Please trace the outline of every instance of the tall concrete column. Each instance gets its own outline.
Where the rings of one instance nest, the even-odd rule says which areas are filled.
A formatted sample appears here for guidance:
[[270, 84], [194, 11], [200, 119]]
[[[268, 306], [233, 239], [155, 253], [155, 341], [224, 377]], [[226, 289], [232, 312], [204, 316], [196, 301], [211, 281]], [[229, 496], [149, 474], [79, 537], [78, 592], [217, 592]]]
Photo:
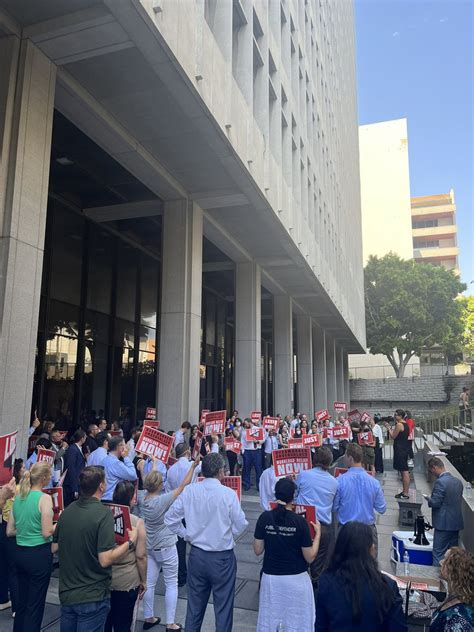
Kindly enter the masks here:
[[327, 388], [326, 365], [326, 338], [324, 330], [317, 326], [313, 330], [312, 345], [313, 343], [313, 361], [314, 405], [315, 411], [323, 409], [327, 407]]
[[298, 405], [299, 411], [306, 414], [312, 418], [314, 412], [313, 355], [312, 328], [312, 322], [311, 317], [304, 315], [297, 315], [297, 365], [298, 387]]
[[344, 400], [348, 406], [348, 410], [350, 410], [350, 388], [349, 371], [348, 354], [344, 352], [343, 361], [344, 383]]
[[159, 359], [158, 417], [164, 429], [174, 429], [185, 419], [193, 423], [198, 420], [199, 410], [201, 318], [203, 217], [202, 210], [196, 204], [186, 200], [176, 200], [165, 204], [163, 220], [162, 290]]
[[330, 411], [332, 411], [334, 401], [337, 401], [337, 386], [336, 363], [336, 347], [334, 339], [328, 336], [326, 338], [326, 365], [327, 387], [327, 405]]
[[236, 307], [235, 311], [236, 325], [235, 352], [235, 389], [234, 406], [242, 417], [246, 417], [254, 410], [260, 410], [261, 406], [261, 278], [260, 267], [252, 262], [245, 262], [236, 264]]
[[337, 401], [344, 401], [345, 394], [344, 381], [344, 351], [342, 347], [336, 346], [336, 373], [337, 395]]
[[20, 432], [17, 454], [23, 456], [26, 451], [26, 437], [30, 419], [43, 259], [50, 158], [56, 70], [54, 65], [27, 39], [21, 41], [14, 36], [0, 38], [0, 359], [0, 435], [17, 428]]
[[274, 296], [274, 407], [275, 413], [284, 416], [294, 412], [294, 392], [293, 369], [293, 341], [292, 318], [292, 298], [286, 295]]

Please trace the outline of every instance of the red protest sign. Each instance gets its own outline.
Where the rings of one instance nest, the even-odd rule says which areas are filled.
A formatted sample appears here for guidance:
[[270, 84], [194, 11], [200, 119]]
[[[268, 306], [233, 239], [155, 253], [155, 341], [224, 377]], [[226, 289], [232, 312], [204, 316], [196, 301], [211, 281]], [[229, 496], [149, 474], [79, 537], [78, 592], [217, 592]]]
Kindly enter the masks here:
[[370, 414], [366, 411], [364, 411], [361, 416], [360, 420], [362, 421], [360, 422], [368, 422], [371, 418]]
[[311, 460], [311, 453], [309, 448], [287, 448], [285, 449], [275, 450], [272, 452], [272, 456], [274, 471], [277, 478], [284, 476], [295, 476], [300, 472], [304, 470], [311, 469], [312, 465]]
[[160, 421], [158, 420], [145, 420], [144, 423], [144, 425], [157, 429], [160, 427]]
[[336, 478], [341, 475], [347, 472], [348, 470], [348, 468], [336, 467], [334, 471], [334, 477]]
[[335, 401], [333, 405], [333, 407], [334, 411], [341, 412], [347, 411], [347, 403], [345, 402], [341, 402]]
[[303, 436], [303, 446], [306, 447], [314, 448], [319, 447], [322, 445], [322, 435], [319, 433], [315, 434], [311, 434], [309, 435], [307, 434]]
[[54, 466], [55, 457], [56, 455], [55, 451], [39, 447], [37, 453], [37, 462], [47, 462], [49, 465]]
[[250, 415], [250, 419], [253, 421], [260, 421], [262, 418], [262, 411], [252, 411]]
[[357, 410], [359, 409], [354, 409], [348, 413], [348, 417], [349, 421], [360, 421], [361, 416], [359, 411]]
[[234, 452], [236, 454], [240, 454], [242, 446], [241, 442], [234, 438], [230, 437], [226, 437], [224, 440], [225, 450], [228, 451]]
[[53, 505], [53, 523], [57, 522], [61, 513], [64, 509], [63, 490], [62, 486], [53, 487], [43, 488], [42, 491], [47, 494], [51, 496]]
[[298, 438], [288, 438], [287, 444], [289, 447], [296, 448], [303, 448], [304, 446], [302, 437]]
[[123, 434], [122, 430], [111, 430], [107, 432], [113, 437], [116, 436], [123, 436]]
[[[308, 524], [310, 528], [311, 537], [314, 538], [315, 537], [315, 533], [314, 529], [311, 524], [316, 522], [316, 507], [307, 505], [293, 504], [292, 507], [292, 511], [297, 514], [302, 516]], [[273, 509], [277, 508], [278, 504], [275, 502], [270, 502], [270, 508]]]
[[201, 411], [200, 422], [200, 426], [203, 426], [204, 424], [206, 413], [207, 415], [210, 411], [211, 413], [210, 409], [204, 409]]
[[372, 432], [368, 431], [369, 432], [362, 432], [357, 434], [358, 444], [362, 446], [367, 445], [368, 445], [374, 442], [374, 440]]
[[208, 441], [206, 440], [205, 439], [204, 443], [206, 454], [207, 454], [211, 453], [211, 449]]
[[174, 435], [169, 435], [149, 426], [145, 425], [139, 438], [135, 448], [135, 452], [140, 452], [148, 456], [154, 456], [166, 464], [174, 442]]
[[250, 428], [246, 429], [246, 433], [245, 437], [247, 442], [258, 441], [265, 441], [265, 431], [263, 427], [253, 426]]
[[225, 430], [226, 420], [226, 410], [220, 410], [222, 411], [209, 412], [205, 414], [204, 421], [203, 435], [219, 434], [223, 434]]
[[17, 431], [16, 431], [0, 437], [0, 486], [6, 484], [11, 480], [12, 476], [15, 453], [16, 449]]
[[104, 503], [105, 506], [109, 507], [112, 512], [114, 519], [114, 526], [115, 540], [116, 544], [121, 544], [128, 541], [128, 530], [132, 529], [129, 506], [127, 506], [110, 503]]
[[39, 439], [39, 435], [33, 435], [29, 437], [28, 442], [28, 457], [34, 452], [36, 444]]
[[147, 407], [146, 409], [145, 416], [145, 420], [156, 420], [156, 408], [152, 407]]
[[[241, 476], [223, 476], [225, 477], [221, 480], [221, 484], [231, 489], [236, 492], [239, 502], [241, 502]], [[205, 480], [205, 477], [200, 476], [195, 480], [199, 483]]]
[[324, 421], [330, 417], [328, 409], [323, 409], [315, 412], [315, 417], [318, 422]]
[[263, 418], [263, 427], [268, 430], [272, 430], [277, 431], [279, 427], [280, 419], [277, 417], [270, 417], [268, 416]]
[[200, 454], [202, 441], [203, 439], [203, 434], [201, 431], [197, 430], [195, 438], [195, 440], [192, 452], [192, 459], [195, 460], [198, 456]]
[[343, 426], [336, 426], [331, 429], [332, 438], [335, 440], [350, 440], [350, 428]]

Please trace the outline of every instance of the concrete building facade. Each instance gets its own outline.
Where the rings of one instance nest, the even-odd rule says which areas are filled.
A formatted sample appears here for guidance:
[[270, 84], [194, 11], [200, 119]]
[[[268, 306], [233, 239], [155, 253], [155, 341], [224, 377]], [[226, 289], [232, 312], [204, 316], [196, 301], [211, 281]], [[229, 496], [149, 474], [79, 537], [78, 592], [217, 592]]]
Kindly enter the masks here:
[[108, 419], [140, 420], [146, 406], [156, 405], [163, 428], [173, 428], [185, 418], [195, 422], [201, 409], [237, 408], [242, 416], [255, 409], [285, 414], [304, 406], [304, 413], [349, 398], [347, 353], [362, 351], [365, 341], [353, 10], [351, 3], [287, 1], [61, 0], [42, 4], [0, 0], [0, 249], [0, 430], [20, 429], [23, 445], [32, 410], [69, 428], [102, 409]]

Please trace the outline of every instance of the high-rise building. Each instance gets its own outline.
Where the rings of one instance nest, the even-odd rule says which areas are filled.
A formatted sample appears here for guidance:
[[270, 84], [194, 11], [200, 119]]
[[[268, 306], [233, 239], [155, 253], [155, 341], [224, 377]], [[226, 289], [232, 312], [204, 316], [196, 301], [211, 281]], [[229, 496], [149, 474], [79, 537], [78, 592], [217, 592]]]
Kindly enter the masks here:
[[169, 430], [185, 419], [196, 422], [201, 408], [287, 413], [297, 408], [309, 414], [337, 400], [348, 400], [348, 353], [362, 351], [365, 341], [353, 7], [351, 2], [220, 0], [80, 0], [37, 3], [0, 0], [0, 214], [2, 221], [0, 268], [0, 429], [22, 429], [22, 444], [33, 409], [68, 428], [103, 410], [107, 419], [142, 420], [145, 407], [156, 405], [162, 426]]
[[457, 241], [456, 207], [454, 197], [454, 192], [451, 188], [450, 193], [411, 198], [411, 208], [413, 243], [413, 256], [416, 261], [422, 263], [430, 263], [434, 265], [439, 265], [460, 274], [459, 263], [459, 250]]

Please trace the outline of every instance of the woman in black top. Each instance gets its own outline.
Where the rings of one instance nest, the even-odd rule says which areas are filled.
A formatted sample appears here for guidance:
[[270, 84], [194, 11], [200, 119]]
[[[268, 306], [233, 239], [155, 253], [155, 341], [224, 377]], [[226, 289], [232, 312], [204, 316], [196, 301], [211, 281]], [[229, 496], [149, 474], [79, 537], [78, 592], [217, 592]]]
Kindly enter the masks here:
[[276, 509], [262, 513], [257, 522], [254, 537], [254, 550], [256, 555], [264, 554], [259, 600], [257, 632], [274, 632], [281, 623], [284, 630], [312, 631], [314, 627], [315, 611], [313, 590], [307, 567], [315, 558], [318, 552], [320, 537], [320, 523], [312, 524], [315, 531], [315, 539], [311, 539], [310, 530], [306, 520], [292, 511], [293, 507], [292, 503], [296, 488], [294, 482], [288, 478], [283, 478], [276, 483], [275, 490], [277, 505]]
[[406, 415], [404, 410], [397, 409], [394, 415], [396, 423], [392, 430], [387, 422], [385, 425], [390, 436], [394, 441], [393, 445], [394, 451], [393, 464], [393, 468], [401, 474], [403, 486], [403, 490], [394, 498], [405, 499], [409, 499], [408, 495], [410, 482], [408, 463], [411, 445], [408, 439], [410, 431], [409, 427], [405, 420]]

